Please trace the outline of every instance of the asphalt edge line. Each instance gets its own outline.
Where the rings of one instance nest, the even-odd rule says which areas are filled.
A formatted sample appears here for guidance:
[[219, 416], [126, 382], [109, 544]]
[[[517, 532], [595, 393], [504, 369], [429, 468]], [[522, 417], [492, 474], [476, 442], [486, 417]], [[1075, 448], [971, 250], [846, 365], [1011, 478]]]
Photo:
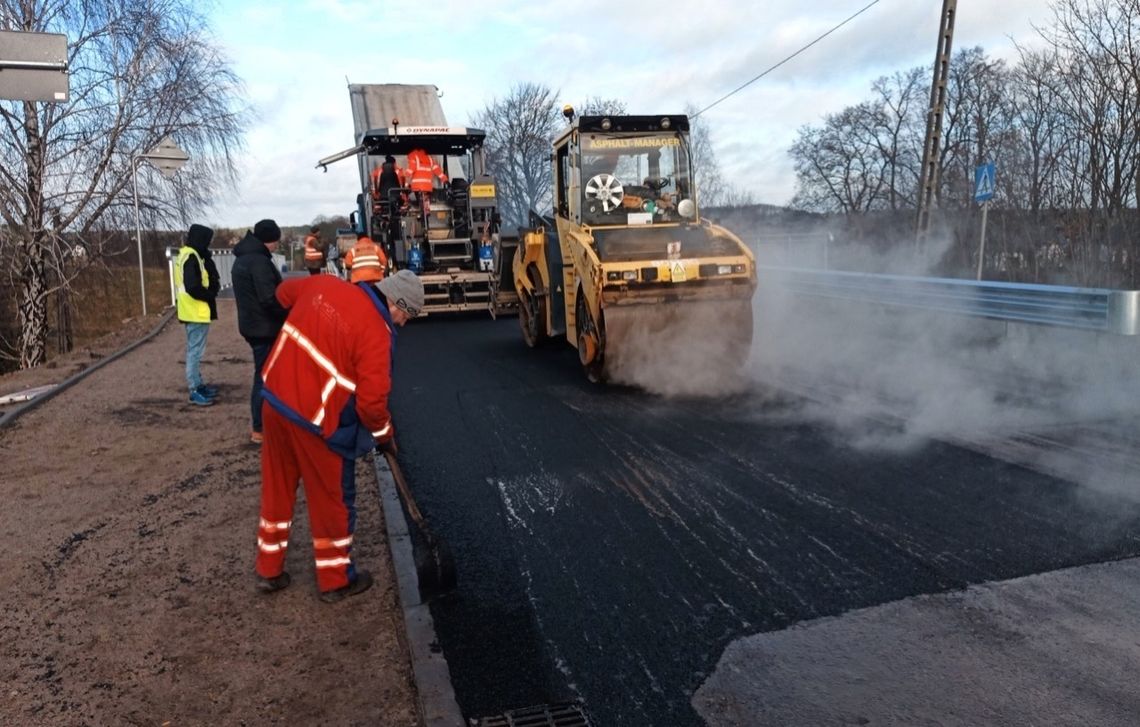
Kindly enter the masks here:
[[89, 375], [97, 371], [104, 366], [124, 356], [155, 337], [163, 330], [173, 317], [175, 312], [174, 308], [170, 308], [152, 331], [140, 339], [120, 350], [102, 359], [97, 363], [66, 379], [58, 384], [50, 390], [31, 399], [0, 415], [0, 430], [14, 422], [18, 417], [51, 399], [60, 393], [70, 388]]
[[397, 595], [402, 610], [407, 642], [411, 659], [421, 723], [427, 727], [465, 727], [466, 723], [456, 701], [448, 664], [439, 646], [429, 605], [421, 599], [408, 527], [392, 474], [383, 456], [373, 456], [373, 466], [379, 486], [393, 568], [397, 582]]

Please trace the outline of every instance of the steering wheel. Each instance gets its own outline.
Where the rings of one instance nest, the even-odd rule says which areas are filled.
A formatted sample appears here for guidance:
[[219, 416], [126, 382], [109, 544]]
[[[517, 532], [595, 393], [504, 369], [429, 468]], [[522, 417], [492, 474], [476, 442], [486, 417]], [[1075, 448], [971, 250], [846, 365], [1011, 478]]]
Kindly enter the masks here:
[[594, 176], [585, 184], [584, 193], [587, 198], [601, 202], [604, 212], [609, 212], [620, 206], [624, 197], [624, 190], [617, 178], [610, 174], [602, 173]]
[[670, 184], [671, 180], [667, 177], [660, 177], [658, 178], [648, 178], [644, 180], [643, 184], [656, 192], [659, 192]]

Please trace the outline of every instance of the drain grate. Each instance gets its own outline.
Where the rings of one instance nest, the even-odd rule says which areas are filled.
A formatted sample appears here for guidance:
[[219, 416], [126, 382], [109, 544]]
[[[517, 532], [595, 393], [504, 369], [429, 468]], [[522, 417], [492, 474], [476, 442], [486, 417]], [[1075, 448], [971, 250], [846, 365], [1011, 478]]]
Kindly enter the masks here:
[[542, 705], [507, 711], [501, 715], [481, 718], [475, 723], [476, 727], [591, 727], [591, 722], [580, 704], [574, 703], [559, 703], [561, 704]]

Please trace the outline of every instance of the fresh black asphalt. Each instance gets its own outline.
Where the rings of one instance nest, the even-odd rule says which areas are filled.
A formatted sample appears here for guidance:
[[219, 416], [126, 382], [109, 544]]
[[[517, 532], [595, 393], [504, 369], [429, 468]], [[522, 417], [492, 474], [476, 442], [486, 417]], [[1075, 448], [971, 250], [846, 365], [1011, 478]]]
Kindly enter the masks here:
[[433, 602], [432, 612], [461, 709], [469, 719], [550, 701], [581, 700], [598, 725], [700, 725], [689, 701], [732, 639], [904, 597], [1140, 554], [1140, 507], [937, 441], [903, 452], [856, 449], [825, 425], [802, 419], [794, 397], [758, 386], [743, 394], [711, 400], [664, 400], [633, 389], [599, 387], [585, 382], [572, 349], [557, 342], [537, 352], [524, 347], [515, 319], [434, 317], [409, 324], [398, 336], [392, 404], [404, 471], [432, 528], [450, 544], [458, 559], [458, 592]]

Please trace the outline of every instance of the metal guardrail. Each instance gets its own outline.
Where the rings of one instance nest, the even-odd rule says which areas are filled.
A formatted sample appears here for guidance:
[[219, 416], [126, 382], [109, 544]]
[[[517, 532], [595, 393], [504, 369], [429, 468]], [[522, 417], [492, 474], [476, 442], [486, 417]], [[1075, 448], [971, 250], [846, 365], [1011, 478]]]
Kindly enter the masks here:
[[801, 295], [895, 306], [994, 319], [1091, 330], [1129, 336], [1140, 335], [1140, 291], [1134, 291], [920, 277], [758, 266], [762, 282]]

